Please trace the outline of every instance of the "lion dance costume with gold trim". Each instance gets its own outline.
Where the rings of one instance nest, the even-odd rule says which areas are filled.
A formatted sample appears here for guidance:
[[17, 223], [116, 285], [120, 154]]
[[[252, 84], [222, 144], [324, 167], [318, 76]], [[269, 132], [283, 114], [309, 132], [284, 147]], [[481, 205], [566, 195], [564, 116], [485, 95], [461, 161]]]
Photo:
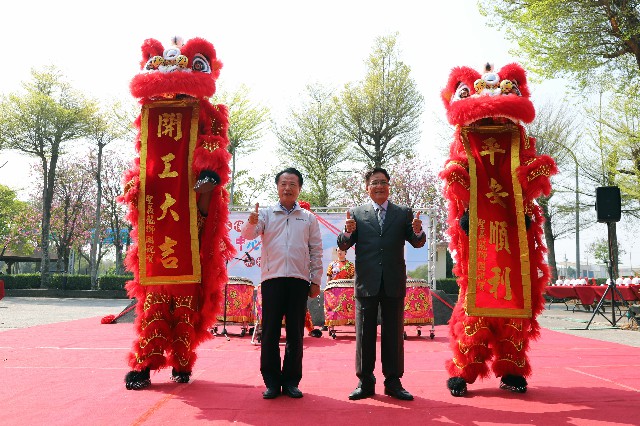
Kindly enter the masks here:
[[142, 389], [150, 385], [150, 372], [171, 365], [173, 382], [184, 383], [189, 381], [199, 344], [212, 336], [209, 330], [215, 321], [223, 286], [227, 281], [226, 261], [234, 254], [226, 226], [228, 219], [228, 195], [223, 186], [229, 181], [228, 122], [226, 106], [211, 104], [208, 98], [214, 94], [221, 66], [212, 43], [197, 37], [184, 43], [180, 38], [174, 38], [173, 45], [165, 49], [159, 41], [150, 38], [142, 44], [141, 71], [131, 80], [130, 89], [132, 95], [140, 100], [142, 111], [135, 123], [139, 131], [135, 146], [139, 156], [130, 170], [125, 173], [125, 191], [122, 199], [128, 206], [128, 219], [133, 226], [132, 235], [133, 243], [126, 257], [126, 267], [134, 273], [134, 279], [126, 284], [129, 297], [137, 299], [135, 329], [138, 336], [128, 357], [131, 370], [125, 377], [126, 389]]
[[488, 377], [491, 369], [496, 377], [501, 377], [500, 388], [522, 393], [526, 391], [531, 368], [527, 355], [530, 340], [538, 337], [540, 329], [535, 317], [544, 309], [543, 290], [550, 276], [544, 257], [546, 250], [542, 242], [544, 218], [535, 198], [551, 192], [550, 176], [557, 172], [553, 158], [537, 154], [535, 140], [527, 135], [521, 123], [530, 123], [535, 117], [524, 69], [517, 64], [508, 64], [495, 73], [487, 63], [484, 75], [466, 66], [453, 69], [441, 96], [447, 111], [447, 119], [456, 128], [448, 159], [440, 175], [445, 182], [444, 194], [449, 203], [448, 221], [449, 247], [456, 257], [454, 271], [460, 288], [459, 298], [450, 320], [451, 348], [454, 356], [445, 364], [450, 376], [447, 386], [453, 396], [463, 396], [467, 391], [467, 384], [474, 383], [478, 377]]

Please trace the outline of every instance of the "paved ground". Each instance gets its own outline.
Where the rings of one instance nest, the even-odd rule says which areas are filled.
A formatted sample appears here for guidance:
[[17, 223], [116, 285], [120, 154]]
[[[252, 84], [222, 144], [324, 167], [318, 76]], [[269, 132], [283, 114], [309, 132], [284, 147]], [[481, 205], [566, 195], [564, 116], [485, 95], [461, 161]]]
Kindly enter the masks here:
[[118, 315], [128, 304], [129, 299], [116, 299], [48, 298], [12, 297], [5, 297], [0, 302], [0, 332], [10, 329], [30, 327], [39, 325], [93, 317], [101, 317], [108, 314]]
[[[569, 302], [569, 310], [563, 303], [554, 303], [544, 311], [542, 315], [538, 317], [539, 322], [542, 327], [572, 335], [605, 341], [623, 344], [636, 347], [640, 347], [640, 331], [634, 321], [624, 316], [621, 317], [617, 311], [615, 316], [617, 327], [612, 327], [610, 322], [612, 319], [610, 307], [605, 307], [605, 313], [606, 319], [599, 314], [593, 316], [593, 312], [588, 312], [581, 308], [576, 309], [573, 313], [573, 305]], [[593, 319], [587, 330], [586, 328], [592, 317]]]
[[[28, 327], [44, 324], [94, 317], [101, 317], [109, 314], [118, 315], [129, 303], [128, 299], [35, 298], [11, 297], [6, 297], [0, 301], [0, 332], [11, 329]], [[538, 319], [542, 327], [578, 336], [623, 344], [640, 348], [640, 332], [636, 324], [625, 316], [621, 317], [616, 313], [617, 327], [612, 327], [606, 319], [600, 315], [595, 316], [588, 329], [584, 329], [594, 314], [580, 309], [574, 312], [561, 303], [553, 303]], [[605, 314], [611, 320], [610, 310], [607, 306]]]

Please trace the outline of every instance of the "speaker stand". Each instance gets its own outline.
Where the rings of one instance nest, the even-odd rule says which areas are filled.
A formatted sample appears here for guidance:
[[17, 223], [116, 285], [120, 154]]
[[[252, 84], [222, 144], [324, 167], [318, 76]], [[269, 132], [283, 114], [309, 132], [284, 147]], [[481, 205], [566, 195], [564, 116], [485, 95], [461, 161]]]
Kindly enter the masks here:
[[[623, 317], [620, 314], [616, 319], [616, 294], [625, 306], [629, 309], [629, 305], [617, 288], [613, 272], [613, 257], [612, 236], [615, 231], [615, 222], [607, 222], [608, 232], [609, 263], [605, 261], [608, 267], [609, 277], [609, 283], [603, 295], [599, 301], [585, 329], [588, 329], [597, 313], [599, 314], [610, 323], [612, 327], [616, 327], [618, 322]], [[600, 310], [606, 299], [610, 293], [611, 299], [611, 319], [607, 318]]]

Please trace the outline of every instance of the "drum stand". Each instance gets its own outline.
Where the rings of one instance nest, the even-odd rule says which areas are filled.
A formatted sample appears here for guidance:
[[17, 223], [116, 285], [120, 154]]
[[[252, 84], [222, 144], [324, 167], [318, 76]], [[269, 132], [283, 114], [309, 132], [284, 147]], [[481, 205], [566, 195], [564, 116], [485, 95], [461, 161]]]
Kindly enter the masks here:
[[[229, 283], [227, 282], [224, 289], [224, 298], [223, 321], [223, 327], [221, 333], [218, 333], [217, 327], [213, 327], [212, 334], [217, 335], [223, 335], [227, 341], [231, 341], [230, 340], [229, 334], [226, 328], [227, 316], [227, 309], [228, 287]], [[242, 261], [249, 266], [249, 264], [255, 264], [255, 260], [246, 252], [244, 258], [233, 258], [233, 259]], [[242, 337], [247, 333], [244, 327], [240, 333], [232, 335]], [[228, 259], [226, 265], [228, 270]]]

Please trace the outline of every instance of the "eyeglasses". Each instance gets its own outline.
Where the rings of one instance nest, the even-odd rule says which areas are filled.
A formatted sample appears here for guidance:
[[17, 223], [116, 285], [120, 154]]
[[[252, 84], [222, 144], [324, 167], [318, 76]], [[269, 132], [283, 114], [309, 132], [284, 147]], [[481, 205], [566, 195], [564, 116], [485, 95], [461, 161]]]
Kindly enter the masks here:
[[376, 180], [378, 181], [373, 181], [369, 183], [369, 186], [382, 186], [382, 187], [390, 185], [388, 181], [380, 180], [381, 181]]

